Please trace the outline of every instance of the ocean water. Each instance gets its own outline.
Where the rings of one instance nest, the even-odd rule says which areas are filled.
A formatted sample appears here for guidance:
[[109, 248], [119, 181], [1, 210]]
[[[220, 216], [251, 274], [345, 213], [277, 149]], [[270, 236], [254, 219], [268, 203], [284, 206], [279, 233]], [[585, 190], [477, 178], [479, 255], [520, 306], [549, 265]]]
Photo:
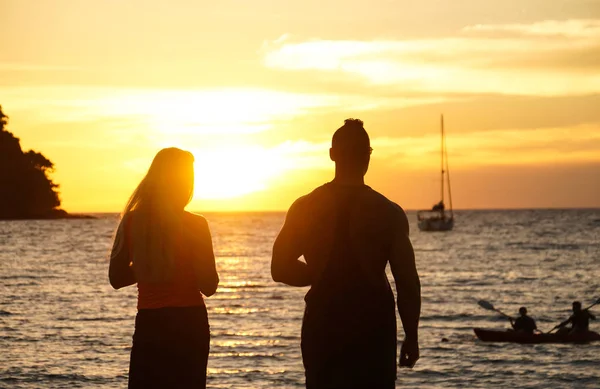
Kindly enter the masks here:
[[[483, 343], [475, 339], [472, 327], [507, 328], [506, 320], [478, 307], [477, 300], [487, 299], [506, 312], [515, 315], [519, 306], [526, 305], [541, 329], [547, 330], [569, 315], [571, 301], [578, 299], [587, 304], [600, 296], [600, 210], [522, 210], [514, 211], [458, 211], [455, 230], [448, 233], [419, 233], [414, 214], [409, 213], [416, 256], [422, 283], [423, 306], [420, 333], [421, 359], [413, 370], [399, 369], [397, 388], [600, 388], [600, 343], [580, 345], [528, 345]], [[116, 223], [115, 215], [106, 215], [94, 220], [0, 221], [0, 388], [126, 388], [130, 346], [136, 310], [136, 287], [113, 291], [107, 281], [107, 257]], [[302, 388], [304, 381], [299, 339], [305, 288], [293, 288], [272, 282], [269, 271], [271, 247], [285, 215], [281, 213], [249, 214], [208, 214], [221, 281], [217, 294], [207, 300], [212, 336], [208, 387], [213, 388]], [[592, 323], [592, 329], [600, 330], [600, 323]], [[403, 336], [399, 323], [399, 340]]]

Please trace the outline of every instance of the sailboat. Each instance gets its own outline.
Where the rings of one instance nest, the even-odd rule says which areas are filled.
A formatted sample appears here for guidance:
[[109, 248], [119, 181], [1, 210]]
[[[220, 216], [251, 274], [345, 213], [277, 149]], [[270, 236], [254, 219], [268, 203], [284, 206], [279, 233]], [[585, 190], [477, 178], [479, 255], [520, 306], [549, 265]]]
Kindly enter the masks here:
[[[441, 200], [429, 210], [422, 210], [417, 212], [418, 226], [421, 231], [447, 231], [452, 230], [454, 223], [454, 217], [452, 207], [452, 201], [447, 153], [444, 128], [444, 118], [441, 114]], [[445, 183], [448, 191], [449, 209], [446, 209], [445, 201]]]

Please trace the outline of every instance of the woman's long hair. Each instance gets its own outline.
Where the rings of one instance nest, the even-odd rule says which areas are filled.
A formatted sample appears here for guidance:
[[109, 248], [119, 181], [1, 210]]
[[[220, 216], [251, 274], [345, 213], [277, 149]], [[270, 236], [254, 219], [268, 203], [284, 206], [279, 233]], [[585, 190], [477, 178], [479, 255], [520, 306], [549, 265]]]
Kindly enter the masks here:
[[182, 221], [183, 211], [192, 198], [194, 186], [193, 155], [189, 152], [176, 148], [164, 148], [157, 153], [147, 173], [131, 196], [123, 212], [122, 219], [130, 238], [133, 270], [137, 281], [150, 282], [162, 282], [170, 280], [173, 274], [175, 256], [177, 246], [176, 239], [183, 231]]

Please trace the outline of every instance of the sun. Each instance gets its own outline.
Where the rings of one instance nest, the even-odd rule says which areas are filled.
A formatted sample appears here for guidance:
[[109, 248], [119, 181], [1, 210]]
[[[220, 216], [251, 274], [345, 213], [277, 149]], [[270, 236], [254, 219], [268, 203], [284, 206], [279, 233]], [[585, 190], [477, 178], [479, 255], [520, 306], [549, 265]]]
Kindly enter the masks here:
[[195, 158], [195, 183], [194, 198], [208, 200], [216, 199], [221, 200], [237, 198], [255, 192], [267, 189], [270, 182], [283, 173], [286, 169], [286, 162], [282, 155], [276, 150], [270, 150], [258, 145], [245, 145], [240, 146], [193, 150]]

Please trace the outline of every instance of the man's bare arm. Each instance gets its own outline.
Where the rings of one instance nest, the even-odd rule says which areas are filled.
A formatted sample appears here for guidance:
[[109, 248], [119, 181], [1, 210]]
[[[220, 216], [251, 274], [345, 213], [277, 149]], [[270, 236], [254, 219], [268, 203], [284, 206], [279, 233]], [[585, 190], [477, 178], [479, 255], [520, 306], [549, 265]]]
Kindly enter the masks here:
[[401, 352], [400, 364], [404, 366], [412, 367], [419, 357], [418, 344], [418, 328], [420, 316], [421, 302], [420, 282], [415, 262], [414, 250], [409, 238], [409, 230], [408, 221], [403, 211], [399, 215], [395, 232], [390, 261], [391, 270], [395, 280], [397, 292], [397, 303], [398, 309], [405, 333], [405, 338]]
[[303, 255], [302, 242], [302, 238], [300, 230], [302, 214], [300, 210], [299, 200], [290, 207], [283, 226], [274, 244], [271, 266], [271, 273], [274, 281], [284, 283], [293, 286], [303, 287], [311, 284], [309, 271], [306, 263], [298, 259]]
[[572, 322], [573, 318], [573, 316], [570, 317], [566, 320], [561, 323], [556, 327], [561, 328], [567, 325]]

